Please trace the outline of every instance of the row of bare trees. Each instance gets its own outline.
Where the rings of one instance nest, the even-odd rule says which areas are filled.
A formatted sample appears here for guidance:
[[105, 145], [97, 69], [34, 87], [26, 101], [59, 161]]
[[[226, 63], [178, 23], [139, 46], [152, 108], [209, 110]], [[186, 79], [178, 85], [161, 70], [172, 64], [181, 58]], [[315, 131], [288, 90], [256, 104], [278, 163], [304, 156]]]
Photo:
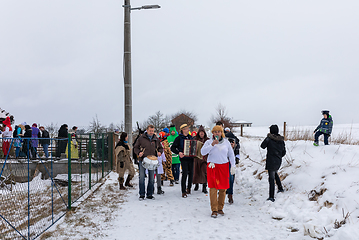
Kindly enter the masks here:
[[[150, 124], [154, 126], [156, 131], [159, 132], [164, 128], [171, 125], [171, 120], [177, 117], [182, 114], [187, 116], [192, 119], [195, 124], [198, 119], [197, 115], [193, 112], [182, 109], [174, 114], [170, 115], [166, 115], [160, 111], [155, 112], [154, 114], [150, 116], [144, 121], [139, 124], [139, 126], [143, 131]], [[124, 122], [117, 124], [111, 123], [107, 126], [101, 123], [97, 115], [96, 115], [89, 124], [89, 126], [84, 128], [79, 128], [77, 131], [78, 134], [93, 133], [96, 135], [109, 132], [114, 132], [117, 128], [120, 132], [124, 131]], [[215, 113], [210, 119], [213, 124], [219, 121], [223, 123], [225, 127], [231, 127], [232, 118], [228, 116], [228, 113], [225, 106], [220, 104], [215, 108]], [[51, 138], [56, 137], [58, 133], [59, 127], [57, 124], [51, 123], [52, 124], [45, 125], [45, 127], [49, 133]]]

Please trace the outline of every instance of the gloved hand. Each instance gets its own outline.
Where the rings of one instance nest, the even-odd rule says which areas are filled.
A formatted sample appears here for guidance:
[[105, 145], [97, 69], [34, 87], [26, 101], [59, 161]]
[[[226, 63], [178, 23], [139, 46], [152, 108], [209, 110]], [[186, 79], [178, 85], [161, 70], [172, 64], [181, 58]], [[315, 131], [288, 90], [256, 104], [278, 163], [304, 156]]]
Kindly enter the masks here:
[[120, 168], [124, 168], [124, 162], [120, 162]]
[[236, 168], [232, 166], [230, 170], [231, 175], [234, 175], [236, 172]]
[[210, 168], [215, 168], [215, 164], [213, 163], [211, 163], [207, 166]]

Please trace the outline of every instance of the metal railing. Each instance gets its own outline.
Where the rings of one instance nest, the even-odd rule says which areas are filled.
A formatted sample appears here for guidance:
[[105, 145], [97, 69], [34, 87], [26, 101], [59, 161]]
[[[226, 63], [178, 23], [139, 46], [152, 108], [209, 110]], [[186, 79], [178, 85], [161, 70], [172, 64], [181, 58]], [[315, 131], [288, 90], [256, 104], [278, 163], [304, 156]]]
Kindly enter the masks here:
[[[110, 172], [113, 166], [114, 154], [114, 133], [106, 133], [97, 135], [91, 134], [73, 136], [69, 134], [68, 138], [43, 139], [31, 138], [0, 138], [0, 142], [11, 145], [8, 154], [4, 153], [0, 160], [0, 239], [35, 239], [54, 224], [72, 208], [72, 204], [79, 199]], [[37, 151], [40, 141], [49, 140], [48, 148], [49, 152], [48, 157], [39, 155]]]

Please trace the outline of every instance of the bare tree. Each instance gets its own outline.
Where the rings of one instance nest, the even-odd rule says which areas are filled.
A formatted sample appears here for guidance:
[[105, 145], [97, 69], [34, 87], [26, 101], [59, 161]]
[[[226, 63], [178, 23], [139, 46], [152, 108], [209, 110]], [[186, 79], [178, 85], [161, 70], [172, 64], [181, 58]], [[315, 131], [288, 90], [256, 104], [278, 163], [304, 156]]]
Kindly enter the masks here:
[[[149, 116], [149, 117], [145, 123], [146, 124], [141, 124], [142, 125], [141, 128], [146, 129], [148, 125], [152, 124], [155, 128], [155, 130], [157, 133], [161, 131], [164, 128], [170, 125], [170, 119], [168, 116], [164, 116], [164, 114], [159, 111], [158, 111], [153, 115]], [[146, 126], [144, 127], [143, 125], [144, 125]]]
[[108, 132], [107, 131], [107, 129], [105, 125], [102, 125], [98, 119], [97, 115], [96, 113], [96, 117], [94, 117], [92, 122], [90, 122], [90, 124], [88, 128], [88, 132], [94, 133], [97, 138], [100, 134]]
[[117, 129], [120, 131], [118, 132], [123, 132], [124, 130], [124, 123], [122, 122], [123, 123], [119, 124], [110, 123], [108, 127], [107, 128], [107, 132], [113, 132]]
[[58, 134], [59, 126], [58, 128], [57, 122], [55, 125], [52, 121], [51, 124], [47, 125], [45, 125], [45, 128], [49, 133], [50, 138], [55, 138]]
[[232, 128], [231, 121], [232, 123], [232, 118], [228, 116], [228, 114], [225, 106], [221, 104], [218, 104], [218, 105], [215, 110], [217, 110], [216, 111], [215, 115], [212, 115], [211, 120], [211, 122], [216, 123], [220, 121], [221, 122], [224, 124], [224, 127], [229, 127], [230, 129]]

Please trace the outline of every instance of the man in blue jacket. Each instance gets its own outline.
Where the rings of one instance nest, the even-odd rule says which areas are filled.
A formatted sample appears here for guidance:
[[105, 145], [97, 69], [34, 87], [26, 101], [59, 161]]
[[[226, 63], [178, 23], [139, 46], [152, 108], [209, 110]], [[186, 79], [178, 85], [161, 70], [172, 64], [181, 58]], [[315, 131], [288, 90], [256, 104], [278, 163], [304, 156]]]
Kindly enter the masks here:
[[323, 118], [320, 123], [314, 131], [315, 137], [315, 139], [313, 145], [315, 146], [319, 146], [319, 136], [323, 134], [324, 136], [324, 144], [327, 145], [328, 145], [328, 139], [330, 136], [332, 131], [333, 125], [333, 120], [331, 115], [330, 115], [328, 110], [323, 110], [322, 113], [323, 114]]

